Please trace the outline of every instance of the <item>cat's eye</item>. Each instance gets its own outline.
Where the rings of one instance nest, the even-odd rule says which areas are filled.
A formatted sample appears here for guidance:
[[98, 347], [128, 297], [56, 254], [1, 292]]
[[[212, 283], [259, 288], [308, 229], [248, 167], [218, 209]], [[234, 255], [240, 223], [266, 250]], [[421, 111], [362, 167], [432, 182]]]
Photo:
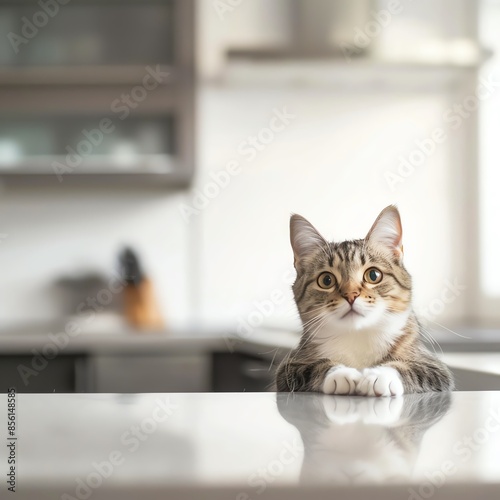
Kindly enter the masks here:
[[335, 283], [335, 278], [333, 274], [329, 272], [323, 272], [318, 278], [317, 282], [320, 287], [324, 289], [329, 289], [333, 287]]
[[372, 267], [367, 270], [364, 275], [364, 280], [369, 283], [372, 284], [377, 284], [381, 282], [383, 277], [383, 273], [379, 270], [376, 268]]

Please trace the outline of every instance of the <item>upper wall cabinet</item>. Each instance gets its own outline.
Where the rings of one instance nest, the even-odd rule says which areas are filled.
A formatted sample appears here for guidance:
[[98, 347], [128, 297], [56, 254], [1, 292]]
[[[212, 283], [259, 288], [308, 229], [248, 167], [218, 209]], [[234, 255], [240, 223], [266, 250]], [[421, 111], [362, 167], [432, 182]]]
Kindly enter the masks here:
[[38, 184], [42, 180], [56, 184], [62, 182], [123, 183], [185, 185], [190, 181], [194, 167], [194, 0], [0, 0], [0, 94], [0, 174], [3, 178]]
[[173, 38], [174, 16], [172, 2], [113, 2], [107, 1], [78, 3], [73, 0], [69, 2], [47, 1], [43, 9], [44, 2], [17, 2], [3, 2], [0, 29], [2, 40], [8, 39], [13, 50], [6, 45], [0, 51], [0, 64], [12, 67], [98, 65], [139, 65], [156, 63], [173, 64]]

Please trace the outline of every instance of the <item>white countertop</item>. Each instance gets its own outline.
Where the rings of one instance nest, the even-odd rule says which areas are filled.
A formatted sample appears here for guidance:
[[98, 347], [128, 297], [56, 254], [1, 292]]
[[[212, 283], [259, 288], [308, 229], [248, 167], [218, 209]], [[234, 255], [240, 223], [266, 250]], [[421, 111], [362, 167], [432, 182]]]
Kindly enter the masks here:
[[[498, 498], [500, 486], [500, 392], [465, 392], [392, 398], [366, 398], [305, 394], [243, 393], [239, 394], [39, 395], [17, 395], [17, 416], [17, 499], [59, 499], [65, 493], [77, 499], [77, 481], [91, 482], [91, 499], [219, 499], [246, 500], [258, 498], [342, 498], [409, 499], [413, 491], [422, 498], [432, 490], [436, 498], [481, 499]], [[7, 420], [6, 395], [0, 395], [0, 436], [5, 450]], [[2, 480], [0, 497], [7, 497], [6, 482]], [[6, 460], [2, 458], [0, 468], [5, 479]], [[115, 466], [103, 465], [112, 458]]]

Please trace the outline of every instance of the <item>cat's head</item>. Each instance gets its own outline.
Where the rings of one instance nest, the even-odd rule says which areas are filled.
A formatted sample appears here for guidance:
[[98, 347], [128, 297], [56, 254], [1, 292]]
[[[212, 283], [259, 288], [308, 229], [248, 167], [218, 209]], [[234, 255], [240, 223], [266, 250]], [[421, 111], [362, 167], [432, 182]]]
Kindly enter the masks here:
[[399, 213], [396, 207], [390, 206], [382, 211], [364, 239], [339, 242], [327, 242], [306, 219], [298, 215], [292, 215], [290, 222], [290, 233], [297, 276], [293, 289], [296, 303], [306, 331], [314, 332], [315, 328], [327, 324], [339, 333], [387, 326], [403, 317], [408, 317], [411, 305], [411, 278], [403, 265], [402, 227]]

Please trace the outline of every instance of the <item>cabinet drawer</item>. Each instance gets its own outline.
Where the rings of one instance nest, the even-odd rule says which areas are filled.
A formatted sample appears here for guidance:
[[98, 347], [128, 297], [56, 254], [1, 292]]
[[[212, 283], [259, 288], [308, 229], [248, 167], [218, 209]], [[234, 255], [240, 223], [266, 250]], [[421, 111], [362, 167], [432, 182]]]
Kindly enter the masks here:
[[96, 356], [93, 361], [95, 388], [96, 392], [113, 393], [169, 392], [204, 392], [210, 390], [210, 357], [200, 354], [193, 355], [189, 354], [172, 356], [164, 355], [146, 355]]

